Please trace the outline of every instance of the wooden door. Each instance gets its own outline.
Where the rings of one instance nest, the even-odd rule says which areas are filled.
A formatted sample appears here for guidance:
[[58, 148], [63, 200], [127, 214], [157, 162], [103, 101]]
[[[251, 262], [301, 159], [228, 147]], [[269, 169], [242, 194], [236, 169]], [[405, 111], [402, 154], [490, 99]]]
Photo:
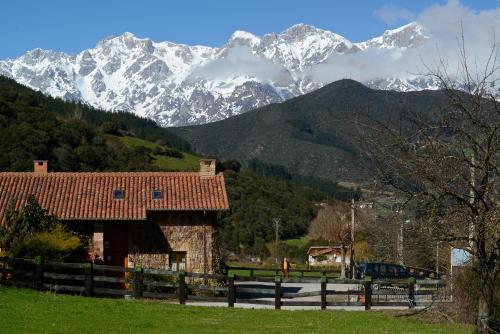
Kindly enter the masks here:
[[173, 251], [175, 252], [169, 252], [169, 260], [170, 270], [173, 271], [186, 271], [187, 269], [186, 256], [186, 252]]
[[104, 261], [106, 265], [118, 266], [125, 267], [129, 264], [127, 262], [128, 258], [128, 228], [127, 224], [121, 223], [104, 223]]

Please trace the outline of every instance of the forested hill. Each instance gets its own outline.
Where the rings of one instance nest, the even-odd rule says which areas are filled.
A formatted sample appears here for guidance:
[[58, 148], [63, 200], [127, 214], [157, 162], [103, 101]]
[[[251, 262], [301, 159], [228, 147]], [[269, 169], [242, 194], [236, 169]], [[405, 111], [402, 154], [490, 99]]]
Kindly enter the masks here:
[[10, 79], [0, 76], [0, 171], [32, 171], [34, 159], [49, 159], [49, 169], [53, 171], [122, 171], [198, 169], [197, 157], [190, 153], [190, 144], [168, 130], [157, 125], [153, 121], [123, 112], [113, 113], [94, 109], [88, 106], [52, 98], [21, 85]]
[[[34, 159], [48, 159], [50, 171], [182, 171], [199, 169], [199, 156], [190, 150], [187, 142], [151, 121], [126, 113], [111, 113], [93, 109], [86, 106], [48, 97], [0, 76], [0, 171], [32, 171]], [[332, 198], [348, 199], [360, 196], [360, 192], [346, 189], [335, 184], [326, 184], [318, 190], [311, 186], [304, 186], [315, 182], [295, 179], [281, 168], [255, 161], [250, 170], [240, 171], [240, 164], [236, 161], [219, 162], [219, 170], [225, 172], [227, 188], [230, 199], [230, 210], [221, 216], [223, 243], [230, 251], [266, 255], [265, 243], [273, 238], [274, 231], [270, 222], [270, 217], [280, 217], [282, 221], [282, 238], [292, 238], [302, 236], [307, 230], [308, 226], [316, 211], [316, 202]]]
[[382, 121], [392, 113], [410, 110], [425, 113], [438, 110], [445, 104], [444, 93], [440, 91], [401, 92], [373, 90], [353, 80], [340, 80], [313, 92], [281, 103], [271, 105], [221, 121], [204, 125], [172, 129], [179, 135], [188, 140], [196, 151], [206, 154], [212, 154], [222, 158], [239, 160], [246, 164], [248, 160], [255, 159], [268, 163], [284, 166], [290, 173], [305, 176], [313, 176], [334, 181], [366, 181], [368, 177], [366, 171], [364, 159], [360, 156], [360, 148], [356, 141], [357, 133], [351, 116], [355, 113], [370, 113], [371, 117]]

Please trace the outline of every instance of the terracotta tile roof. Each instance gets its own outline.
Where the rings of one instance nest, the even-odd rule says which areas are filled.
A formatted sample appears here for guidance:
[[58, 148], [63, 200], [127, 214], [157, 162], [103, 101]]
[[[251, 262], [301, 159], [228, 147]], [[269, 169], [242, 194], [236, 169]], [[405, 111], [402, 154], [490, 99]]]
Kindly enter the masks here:
[[314, 256], [325, 255], [340, 254], [340, 246], [311, 246], [308, 251], [308, 255]]
[[[17, 209], [24, 204], [31, 193], [36, 197], [41, 206], [47, 209], [49, 213], [65, 220], [146, 220], [146, 212], [150, 210], [205, 210], [210, 211], [225, 210], [229, 208], [223, 174], [209, 177], [202, 177], [198, 172], [184, 173], [158, 172], [122, 173], [12, 173], [0, 173], [0, 221], [3, 222], [5, 210], [11, 198], [15, 200]], [[113, 192], [120, 189], [125, 191], [125, 199], [113, 199]], [[152, 199], [153, 190], [163, 190], [163, 199]]]

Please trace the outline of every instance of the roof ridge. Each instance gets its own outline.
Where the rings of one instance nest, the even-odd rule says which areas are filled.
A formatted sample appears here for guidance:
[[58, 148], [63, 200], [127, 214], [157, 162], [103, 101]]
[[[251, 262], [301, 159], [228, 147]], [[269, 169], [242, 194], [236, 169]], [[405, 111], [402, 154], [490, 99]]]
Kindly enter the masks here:
[[217, 175], [211, 176], [201, 175], [198, 171], [188, 172], [167, 172], [158, 171], [154, 172], [51, 172], [45, 173], [23, 172], [0, 172], [0, 176], [35, 176], [39, 177], [56, 176], [142, 176], [140, 175], [149, 176], [199, 176], [204, 178], [217, 177], [223, 175], [222, 172], [215, 174]]

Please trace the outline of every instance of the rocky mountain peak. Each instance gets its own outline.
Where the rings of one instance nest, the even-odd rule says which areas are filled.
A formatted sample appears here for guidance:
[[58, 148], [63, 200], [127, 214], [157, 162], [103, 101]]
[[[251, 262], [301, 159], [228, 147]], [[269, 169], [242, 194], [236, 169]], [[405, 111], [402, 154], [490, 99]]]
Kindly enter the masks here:
[[424, 34], [423, 29], [417, 22], [412, 22], [408, 24], [396, 29], [390, 30], [386, 30], [382, 36], [377, 37], [365, 42], [359, 43], [363, 48], [373, 47], [380, 48], [406, 48], [417, 47], [423, 44], [429, 37]]
[[287, 35], [301, 39], [311, 34], [320, 34], [325, 32], [324, 30], [317, 28], [313, 26], [302, 23], [300, 23], [292, 26], [288, 28], [281, 33], [283, 35]]
[[[302, 23], [293, 26], [280, 33], [271, 33], [260, 37], [245, 31], [235, 31], [222, 47], [193, 46], [168, 42], [155, 42], [147, 38], [140, 38], [129, 32], [104, 38], [95, 47], [73, 55], [41, 49], [32, 50], [18, 58], [0, 61], [0, 74], [13, 78], [23, 84], [51, 95], [71, 100], [79, 100], [101, 109], [130, 111], [155, 120], [164, 125], [173, 126], [196, 124], [216, 121], [272, 103], [279, 102], [311, 91], [327, 84], [310, 75], [312, 69], [329, 61], [332, 55], [343, 55], [363, 52], [368, 49], [401, 48], [402, 51], [425, 43], [427, 39], [421, 27], [414, 23], [392, 30], [385, 31], [383, 35], [361, 43], [353, 43], [338, 34]], [[382, 78], [366, 83], [375, 88], [403, 90], [433, 88], [432, 84], [423, 79]]]
[[102, 40], [96, 45], [96, 49], [101, 49], [106, 50], [112, 48], [116, 49], [120, 49], [131, 50], [138, 49], [138, 51], [143, 51], [149, 53], [154, 53], [154, 48], [153, 43], [150, 39], [146, 38], [137, 38], [134, 34], [129, 32], [126, 32], [121, 35], [117, 36], [111, 36], [107, 37]]

